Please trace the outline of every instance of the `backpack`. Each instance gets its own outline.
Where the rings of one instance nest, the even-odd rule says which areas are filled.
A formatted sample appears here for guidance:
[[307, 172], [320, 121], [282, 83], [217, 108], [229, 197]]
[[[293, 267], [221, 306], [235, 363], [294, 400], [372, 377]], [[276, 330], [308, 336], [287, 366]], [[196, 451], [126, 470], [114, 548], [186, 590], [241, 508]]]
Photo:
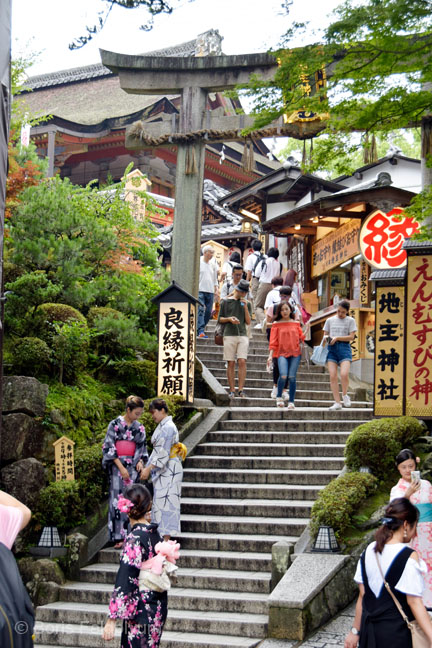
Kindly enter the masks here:
[[257, 259], [254, 266], [252, 270], [252, 276], [254, 276], [255, 271], [257, 267], [260, 262], [264, 261], [263, 268], [264, 271], [266, 267], [265, 258], [265, 257], [264, 253], [259, 253], [259, 256], [258, 254]]

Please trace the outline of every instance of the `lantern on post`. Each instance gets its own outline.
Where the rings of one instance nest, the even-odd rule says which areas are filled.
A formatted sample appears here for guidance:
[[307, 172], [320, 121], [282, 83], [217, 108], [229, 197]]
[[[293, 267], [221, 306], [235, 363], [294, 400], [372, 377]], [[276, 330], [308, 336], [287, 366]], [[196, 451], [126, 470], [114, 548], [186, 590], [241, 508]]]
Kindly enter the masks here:
[[340, 552], [340, 547], [337, 541], [333, 527], [323, 525], [319, 527], [316, 539], [312, 548], [311, 552], [328, 553], [336, 553]]
[[194, 398], [194, 381], [197, 309], [198, 299], [187, 292], [173, 280], [171, 285], [151, 300], [158, 305], [158, 355], [157, 378], [157, 394], [161, 397], [178, 395], [187, 403], [192, 403]]

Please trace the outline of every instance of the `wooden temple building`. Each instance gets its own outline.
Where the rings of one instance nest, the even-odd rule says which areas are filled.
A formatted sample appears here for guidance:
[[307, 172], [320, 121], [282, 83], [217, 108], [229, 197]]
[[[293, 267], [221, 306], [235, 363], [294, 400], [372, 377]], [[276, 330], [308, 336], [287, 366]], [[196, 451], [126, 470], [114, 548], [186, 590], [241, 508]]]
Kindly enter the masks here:
[[[84, 185], [93, 180], [103, 185], [109, 178], [114, 182], [119, 181], [130, 163], [151, 181], [148, 190], [166, 212], [165, 216], [157, 219], [156, 225], [164, 228], [163, 245], [169, 256], [170, 240], [170, 229], [172, 225], [175, 190], [176, 145], [145, 146], [139, 151], [127, 149], [125, 145], [126, 127], [139, 120], [148, 123], [174, 119], [179, 112], [180, 96], [155, 96], [128, 94], [121, 89], [116, 75], [99, 63], [82, 67], [31, 77], [26, 84], [28, 91], [20, 97], [25, 103], [29, 113], [43, 119], [39, 125], [31, 129], [31, 137], [40, 156], [49, 158], [49, 175], [59, 174], [70, 179], [75, 184]], [[253, 139], [253, 163], [244, 164], [243, 144], [236, 142], [209, 142], [206, 146], [205, 169], [205, 188], [203, 198], [203, 240], [217, 240], [229, 250], [235, 248], [244, 251], [249, 247], [254, 228], [250, 219], [222, 206], [219, 201], [224, 195], [272, 172], [280, 166], [262, 140]], [[221, 53], [222, 38], [216, 30], [210, 30], [193, 40], [174, 47], [148, 53], [153, 56], [204, 56]], [[219, 92], [209, 94], [208, 109], [217, 115], [236, 115], [241, 109], [240, 102]]]

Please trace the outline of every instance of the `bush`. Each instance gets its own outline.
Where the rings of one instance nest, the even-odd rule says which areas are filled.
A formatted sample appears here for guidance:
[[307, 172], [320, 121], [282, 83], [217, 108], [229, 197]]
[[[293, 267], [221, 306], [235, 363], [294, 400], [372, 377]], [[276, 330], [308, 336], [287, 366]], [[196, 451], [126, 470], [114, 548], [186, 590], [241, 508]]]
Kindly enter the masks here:
[[18, 375], [33, 376], [37, 377], [46, 375], [49, 369], [50, 364], [51, 352], [47, 344], [41, 339], [34, 337], [25, 337], [15, 341], [13, 347], [13, 352], [9, 357], [10, 364], [9, 373], [14, 373]]
[[119, 311], [115, 309], [108, 307], [91, 307], [87, 315], [87, 319], [89, 326], [94, 326], [96, 320], [101, 318], [110, 317], [119, 319], [125, 316]]
[[126, 396], [132, 393], [139, 393], [142, 398], [155, 398], [156, 376], [156, 363], [149, 360], [121, 360], [113, 364], [116, 377], [120, 382], [119, 393]]
[[343, 533], [351, 524], [353, 515], [357, 512], [359, 505], [376, 489], [378, 482], [377, 478], [370, 474], [366, 473], [353, 472], [342, 475], [329, 483], [320, 493], [312, 508], [310, 527], [312, 536], [316, 536], [319, 526], [326, 525], [333, 527], [337, 538], [341, 541]]
[[387, 478], [394, 468], [395, 457], [403, 447], [411, 445], [415, 439], [424, 434], [424, 426], [414, 417], [399, 417], [397, 418], [386, 418], [370, 421], [355, 428], [348, 438], [345, 448], [345, 455], [347, 467], [351, 470], [357, 470], [363, 466], [368, 466], [374, 475], [380, 479]]
[[70, 323], [72, 321], [77, 321], [87, 325], [86, 318], [76, 309], [66, 304], [56, 303], [43, 303], [37, 308], [34, 325], [38, 335], [42, 339], [47, 342], [49, 346], [55, 334], [54, 326], [54, 322]]
[[91, 514], [98, 506], [108, 494], [108, 481], [107, 474], [101, 467], [102, 451], [101, 444], [99, 443], [88, 447], [79, 448], [75, 454], [75, 477], [78, 481], [80, 494], [81, 499], [84, 505], [85, 514]]
[[85, 368], [87, 364], [90, 333], [86, 322], [72, 320], [68, 322], [53, 322], [53, 328], [55, 333], [52, 339], [53, 361], [59, 368], [59, 382], [63, 384], [63, 379], [71, 383], [75, 381], [77, 374]]
[[80, 494], [79, 483], [76, 481], [57, 481], [50, 484], [45, 488], [41, 490], [38, 504], [37, 521], [43, 526], [56, 526], [60, 529], [64, 530], [68, 530], [83, 523], [85, 519], [83, 503]]
[[98, 353], [112, 357], [122, 358], [127, 354], [132, 355], [134, 351], [138, 351], [146, 353], [154, 352], [156, 341], [155, 337], [140, 329], [138, 317], [133, 315], [127, 316], [112, 309], [104, 309], [97, 310], [107, 310], [113, 312], [107, 314], [98, 316], [93, 318], [94, 345]]

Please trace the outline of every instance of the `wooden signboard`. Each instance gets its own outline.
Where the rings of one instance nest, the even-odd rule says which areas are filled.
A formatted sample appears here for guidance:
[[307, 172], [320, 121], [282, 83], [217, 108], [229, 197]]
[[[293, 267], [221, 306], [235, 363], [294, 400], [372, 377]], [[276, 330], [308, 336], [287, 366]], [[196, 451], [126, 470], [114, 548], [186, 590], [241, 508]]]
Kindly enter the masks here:
[[75, 480], [74, 471], [74, 448], [75, 442], [64, 436], [53, 443], [55, 454], [55, 469], [56, 481], [67, 480]]
[[408, 256], [407, 273], [406, 304], [406, 380], [405, 393], [406, 415], [432, 418], [432, 254], [421, 254], [413, 256]]
[[358, 236], [361, 225], [360, 219], [352, 219], [337, 229], [315, 243], [312, 247], [312, 265], [311, 276], [314, 277], [320, 276], [332, 268], [339, 266], [340, 264], [358, 254]]
[[374, 390], [374, 416], [403, 416], [404, 370], [404, 329], [405, 291], [404, 286], [390, 286], [376, 286], [376, 300], [375, 353]]

